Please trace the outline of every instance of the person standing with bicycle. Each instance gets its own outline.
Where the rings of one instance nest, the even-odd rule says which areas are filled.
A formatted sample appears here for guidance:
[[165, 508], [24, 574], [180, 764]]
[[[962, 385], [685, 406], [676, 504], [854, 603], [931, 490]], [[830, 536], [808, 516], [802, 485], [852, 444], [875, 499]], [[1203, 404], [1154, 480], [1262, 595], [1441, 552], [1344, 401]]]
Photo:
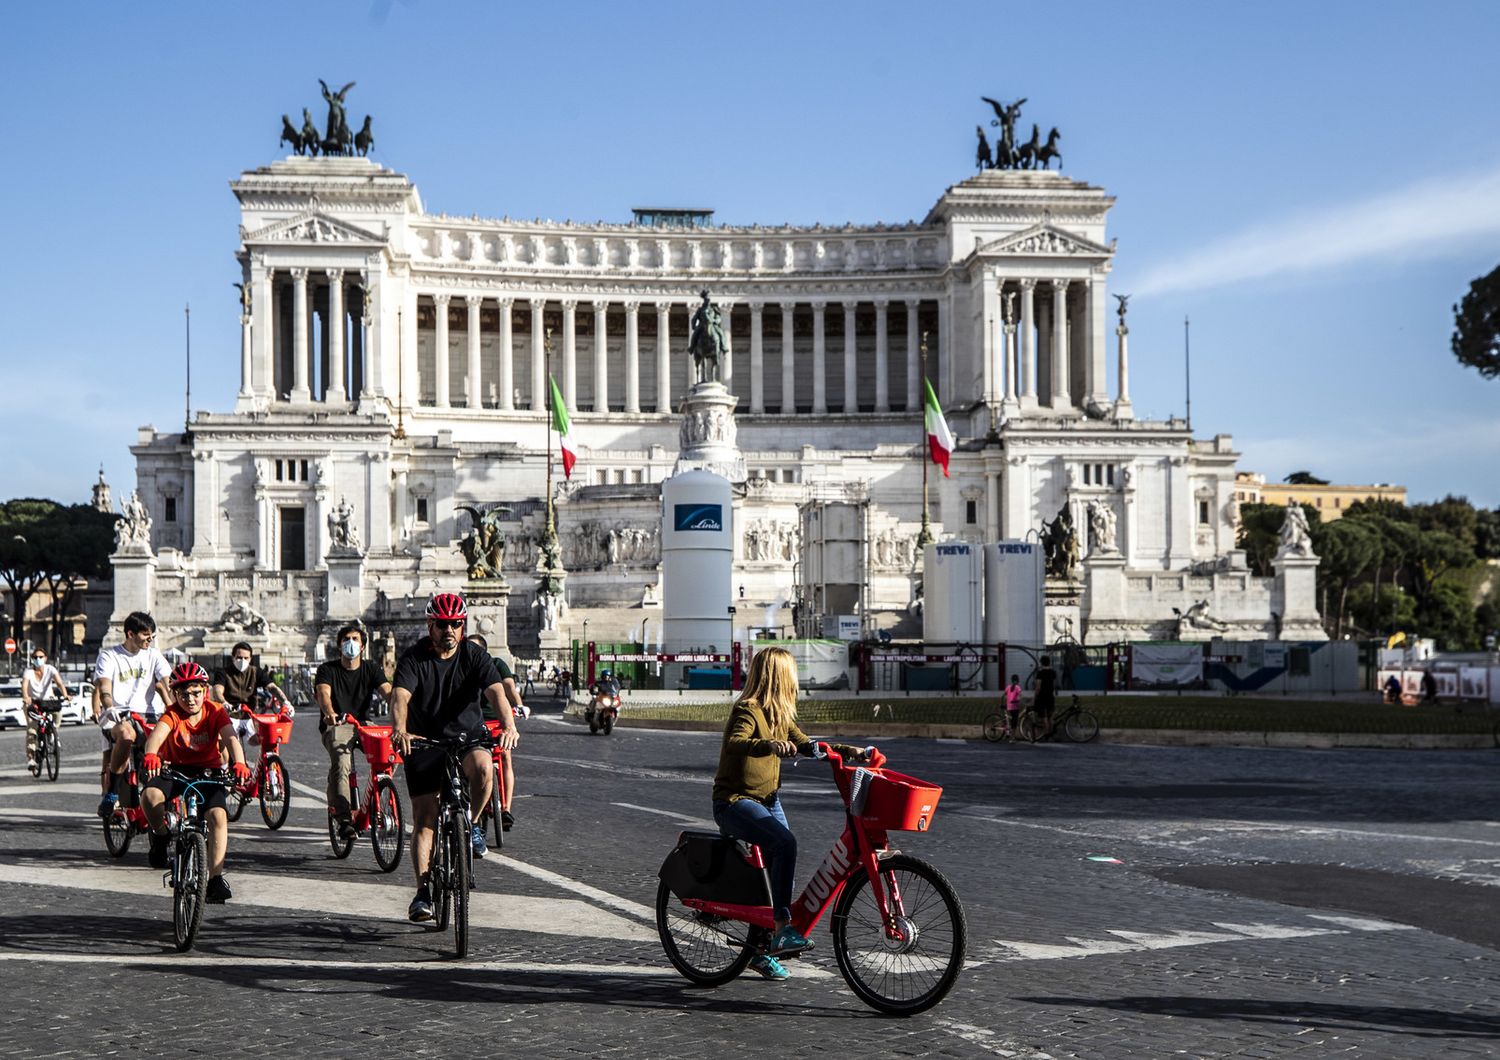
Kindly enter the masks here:
[[[498, 713], [504, 727], [498, 739], [504, 750], [515, 748], [519, 733], [499, 673], [485, 650], [462, 638], [467, 618], [464, 597], [453, 593], [437, 593], [426, 606], [428, 635], [399, 656], [392, 694], [393, 741], [403, 754], [413, 818], [412, 859], [419, 887], [407, 913], [414, 923], [431, 920], [434, 912], [428, 874], [439, 807], [439, 792], [444, 782], [447, 752], [443, 742], [459, 739], [488, 740], [488, 733], [478, 704], [481, 694]], [[470, 784], [471, 840], [474, 855], [481, 858], [487, 850], [479, 819], [490, 799], [492, 755], [486, 746], [475, 746], [462, 755], [462, 769]], [[414, 748], [413, 737], [434, 741]]]
[[[159, 775], [167, 764], [190, 775], [219, 770], [226, 755], [237, 782], [248, 783], [252, 778], [231, 718], [222, 704], [209, 700], [209, 674], [195, 662], [180, 663], [171, 673], [170, 684], [176, 701], [162, 716], [145, 739], [143, 765], [149, 781], [142, 790], [142, 804], [151, 826], [148, 862], [154, 868], [163, 869], [168, 866], [166, 804], [183, 793], [185, 786], [181, 780]], [[228, 828], [226, 789], [223, 784], [208, 785], [203, 806], [208, 824], [208, 902], [223, 903], [233, 896], [223, 874]]]
[[1055, 707], [1058, 676], [1056, 671], [1051, 665], [1050, 657], [1045, 655], [1040, 658], [1040, 666], [1035, 675], [1035, 694], [1032, 710], [1047, 737], [1051, 737]]
[[26, 720], [26, 753], [28, 769], [35, 769], [38, 761], [38, 723], [32, 715], [32, 710], [49, 715], [53, 732], [57, 733], [60, 722], [61, 700], [71, 698], [57, 669], [48, 663], [46, 652], [39, 648], [31, 655], [31, 667], [24, 672], [21, 687]]
[[339, 657], [320, 664], [314, 679], [314, 695], [320, 711], [319, 733], [330, 760], [326, 789], [329, 811], [335, 817], [340, 839], [352, 839], [359, 834], [352, 821], [353, 799], [350, 780], [354, 750], [360, 745], [356, 726], [343, 720], [349, 714], [363, 724], [367, 723], [373, 692], [389, 702], [393, 687], [382, 666], [364, 657], [366, 635], [363, 626], [351, 622], [338, 631]]

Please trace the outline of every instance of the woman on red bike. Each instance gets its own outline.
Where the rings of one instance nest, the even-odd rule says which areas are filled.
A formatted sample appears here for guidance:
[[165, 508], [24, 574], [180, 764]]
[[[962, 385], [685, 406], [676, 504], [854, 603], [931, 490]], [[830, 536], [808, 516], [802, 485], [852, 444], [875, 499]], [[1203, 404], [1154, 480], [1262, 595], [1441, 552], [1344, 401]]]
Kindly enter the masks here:
[[[726, 725], [712, 794], [714, 819], [724, 835], [758, 845], [767, 859], [775, 926], [765, 954], [756, 956], [748, 966], [766, 979], [780, 981], [789, 975], [774, 955], [798, 953], [811, 948], [812, 943], [789, 925], [798, 845], [779, 802], [780, 758], [814, 754], [814, 745], [796, 724], [796, 700], [799, 686], [795, 658], [784, 648], [765, 648], [753, 657], [741, 696], [736, 700]], [[865, 751], [848, 745], [830, 744], [846, 758], [864, 758]]]

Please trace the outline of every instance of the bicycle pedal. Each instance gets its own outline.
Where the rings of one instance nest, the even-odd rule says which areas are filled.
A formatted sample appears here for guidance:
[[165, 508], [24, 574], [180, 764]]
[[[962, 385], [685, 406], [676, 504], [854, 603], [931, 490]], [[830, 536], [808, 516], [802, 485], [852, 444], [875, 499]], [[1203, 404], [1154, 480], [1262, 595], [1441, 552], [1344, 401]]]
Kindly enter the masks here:
[[169, 889], [173, 888], [172, 872], [169, 870], [163, 873], [162, 884], [164, 888]]

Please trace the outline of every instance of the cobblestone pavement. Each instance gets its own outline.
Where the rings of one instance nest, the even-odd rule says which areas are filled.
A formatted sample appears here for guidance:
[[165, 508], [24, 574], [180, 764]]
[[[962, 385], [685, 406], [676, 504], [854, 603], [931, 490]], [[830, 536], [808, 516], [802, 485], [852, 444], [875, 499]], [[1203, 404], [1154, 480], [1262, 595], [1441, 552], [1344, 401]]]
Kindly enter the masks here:
[[[1495, 752], [1297, 751], [887, 741], [893, 767], [946, 785], [933, 831], [900, 837], [902, 847], [941, 866], [965, 901], [969, 960], [954, 992], [934, 1011], [905, 1021], [878, 1016], [858, 1002], [837, 974], [826, 933], [783, 985], [747, 976], [715, 991], [693, 988], [666, 965], [652, 922], [656, 869], [678, 830], [706, 820], [717, 737], [626, 728], [602, 738], [544, 712], [524, 724], [517, 823], [503, 854], [481, 862], [470, 958], [447, 957], [450, 938], [404, 922], [411, 886], [409, 863], [385, 877], [363, 844], [344, 862], [330, 857], [320, 793], [326, 764], [312, 723], [300, 720], [287, 756], [297, 790], [286, 828], [271, 834], [251, 808], [231, 832], [233, 902], [209, 908], [196, 950], [181, 956], [172, 949], [169, 901], [139, 839], [121, 862], [107, 857], [94, 813], [97, 734], [65, 728], [62, 778], [52, 785], [21, 770], [22, 734], [0, 733], [0, 1048], [5, 1056], [466, 1055], [505, 1049], [529, 1056], [764, 1054], [834, 1049], [903, 1056], [1138, 1057], [1492, 1056], [1500, 1049], [1500, 829], [1495, 822]], [[823, 765], [784, 770], [786, 803], [809, 871], [841, 826], [841, 808]]]

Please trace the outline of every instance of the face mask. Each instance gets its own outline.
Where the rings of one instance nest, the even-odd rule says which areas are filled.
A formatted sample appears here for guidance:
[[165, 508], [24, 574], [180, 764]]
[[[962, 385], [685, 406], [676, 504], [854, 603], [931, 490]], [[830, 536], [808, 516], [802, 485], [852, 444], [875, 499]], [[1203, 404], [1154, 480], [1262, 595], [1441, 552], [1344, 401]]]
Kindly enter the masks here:
[[236, 658], [232, 660], [234, 668], [241, 673], [245, 673], [249, 666], [249, 659]]
[[32, 662], [34, 667], [39, 671], [45, 667], [46, 663], [45, 658], [33, 658]]
[[351, 638], [344, 640], [341, 644], [341, 653], [346, 658], [353, 659], [359, 656], [361, 649], [361, 644], [355, 639]]

